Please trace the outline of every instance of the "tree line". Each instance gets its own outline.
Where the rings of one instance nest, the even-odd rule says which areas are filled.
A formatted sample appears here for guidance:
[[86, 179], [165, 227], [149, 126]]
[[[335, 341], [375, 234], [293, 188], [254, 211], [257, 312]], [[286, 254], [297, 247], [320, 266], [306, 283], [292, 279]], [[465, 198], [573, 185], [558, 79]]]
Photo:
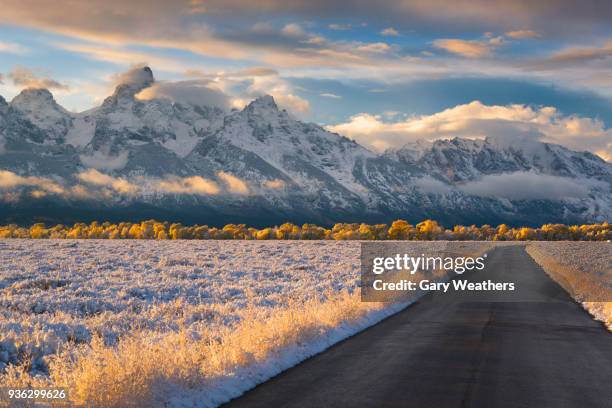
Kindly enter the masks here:
[[524, 227], [510, 227], [505, 224], [495, 226], [485, 225], [457, 226], [446, 228], [432, 220], [426, 220], [414, 225], [402, 220], [396, 220], [391, 224], [337, 223], [331, 229], [312, 224], [299, 225], [288, 223], [277, 226], [258, 229], [241, 224], [228, 224], [221, 228], [199, 225], [185, 226], [181, 224], [149, 220], [138, 223], [123, 222], [119, 223], [102, 222], [78, 223], [71, 226], [59, 224], [50, 227], [40, 222], [27, 228], [12, 224], [0, 227], [0, 238], [67, 239], [144, 239], [157, 240], [198, 239], [229, 240], [481, 240], [485, 241], [546, 240], [609, 241], [612, 237], [612, 230], [609, 223], [576, 225], [554, 224], [545, 224], [538, 228]]

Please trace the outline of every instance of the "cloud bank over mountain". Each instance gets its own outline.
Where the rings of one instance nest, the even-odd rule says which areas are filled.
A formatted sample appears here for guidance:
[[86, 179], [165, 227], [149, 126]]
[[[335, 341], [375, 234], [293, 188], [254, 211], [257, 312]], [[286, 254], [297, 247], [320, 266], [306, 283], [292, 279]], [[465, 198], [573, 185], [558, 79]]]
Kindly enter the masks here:
[[349, 122], [327, 127], [332, 131], [346, 135], [369, 147], [379, 151], [394, 147], [399, 147], [417, 140], [433, 140], [456, 137], [479, 139], [487, 137], [502, 139], [508, 144], [541, 141], [560, 144], [576, 150], [589, 150], [612, 162], [612, 129], [605, 127], [602, 121], [573, 115], [567, 116], [561, 114], [553, 107], [532, 107], [523, 105], [493, 106], [485, 105], [478, 101], [474, 101], [468, 104], [460, 105], [435, 114], [410, 117], [397, 121], [389, 121], [380, 115], [360, 114], [353, 116]]
[[12, 81], [15, 86], [36, 89], [45, 89], [68, 90], [68, 86], [41, 73], [36, 73], [22, 66], [17, 66], [6, 76]]
[[466, 183], [459, 186], [460, 190], [468, 194], [490, 197], [501, 197], [513, 200], [560, 200], [570, 198], [583, 198], [588, 196], [591, 187], [597, 184], [601, 187], [606, 187], [600, 182], [586, 179], [574, 179], [563, 177], [519, 171], [517, 172], [493, 175], [486, 175], [482, 179]]

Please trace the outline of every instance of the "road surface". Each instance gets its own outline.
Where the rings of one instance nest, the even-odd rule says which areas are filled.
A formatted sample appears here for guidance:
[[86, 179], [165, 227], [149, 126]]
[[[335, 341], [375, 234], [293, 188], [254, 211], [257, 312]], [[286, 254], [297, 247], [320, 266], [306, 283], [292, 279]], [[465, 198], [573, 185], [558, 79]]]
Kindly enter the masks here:
[[518, 294], [528, 294], [530, 302], [490, 302], [464, 293], [450, 292], [444, 295], [428, 296], [404, 311], [306, 361], [259, 386], [226, 405], [230, 407], [549, 407], [612, 407], [612, 336], [599, 322], [595, 321], [541, 270], [521, 246], [499, 247], [489, 255], [485, 270], [461, 276], [475, 282], [485, 279], [516, 282]]

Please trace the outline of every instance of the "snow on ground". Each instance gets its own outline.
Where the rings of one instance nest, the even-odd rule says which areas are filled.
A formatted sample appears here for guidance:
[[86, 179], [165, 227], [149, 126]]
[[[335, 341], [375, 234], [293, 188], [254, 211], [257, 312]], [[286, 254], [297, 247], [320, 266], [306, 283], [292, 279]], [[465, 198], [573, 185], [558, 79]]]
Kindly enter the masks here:
[[546, 272], [570, 293], [574, 299], [582, 304], [584, 308], [598, 320], [602, 321], [612, 332], [612, 244], [608, 242], [532, 242], [527, 247], [527, 252], [543, 267]]
[[[0, 336], [3, 341], [0, 349], [12, 351], [11, 339], [29, 339], [41, 349], [32, 351], [36, 355], [43, 355], [53, 351], [62, 342], [88, 342], [93, 333], [99, 333], [109, 342], [137, 327], [162, 332], [202, 326], [230, 326], [240, 320], [240, 311], [253, 306], [263, 310], [287, 303], [291, 299], [304, 301], [316, 297], [323, 297], [327, 291], [355, 290], [358, 280], [359, 245], [352, 243], [321, 242], [309, 243], [202, 241], [102, 241], [0, 240]], [[180, 308], [183, 314], [177, 319], [175, 313]], [[8, 361], [15, 362], [15, 355]]]
[[[95, 397], [90, 390], [105, 398], [108, 394], [94, 386], [111, 364], [96, 365], [99, 359], [109, 358], [125, 369], [128, 381], [132, 378], [130, 363], [151, 374], [153, 389], [158, 392], [152, 401], [167, 406], [215, 406], [236, 396], [308, 357], [404, 308], [409, 302], [398, 304], [363, 304], [358, 297], [360, 244], [354, 241], [208, 241], [70, 240], [0, 240], [0, 373], [8, 370], [7, 365], [26, 364], [29, 379], [9, 379], [11, 384], [33, 383], [39, 380], [50, 387], [57, 378], [79, 385], [84, 400]], [[143, 367], [131, 357], [134, 350], [153, 361], [159, 358], [157, 345], [173, 348], [199, 362], [196, 367], [183, 359], [174, 368], [151, 364]], [[69, 359], [57, 366], [58, 374], [47, 380], [53, 353], [66, 352], [92, 356], [74, 364]], [[447, 242], [410, 242], [415, 253], [430, 253], [444, 249]], [[232, 364], [210, 360], [217, 344], [235, 346], [238, 351], [234, 353], [224, 349], [221, 353]], [[178, 371], [188, 372], [189, 386], [175, 379]], [[90, 384], [84, 367], [95, 367]], [[98, 335], [105, 341], [101, 348], [95, 345]], [[123, 337], [134, 340], [122, 349]], [[111, 382], [121, 373], [110, 370]], [[107, 402], [88, 405], [115, 406]], [[107, 351], [119, 346], [118, 352]], [[142, 401], [152, 396], [143, 394]]]

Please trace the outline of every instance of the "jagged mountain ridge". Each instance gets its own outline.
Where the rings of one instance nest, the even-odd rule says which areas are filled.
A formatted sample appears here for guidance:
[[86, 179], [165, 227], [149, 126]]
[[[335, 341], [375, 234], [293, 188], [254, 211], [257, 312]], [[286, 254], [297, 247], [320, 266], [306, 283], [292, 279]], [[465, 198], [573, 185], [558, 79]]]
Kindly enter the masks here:
[[52, 143], [64, 142], [64, 138], [68, 131], [72, 126], [72, 117], [69, 112], [59, 105], [54, 99], [52, 94], [46, 89], [25, 89], [11, 101], [11, 107], [23, 113], [26, 118], [40, 129], [44, 130], [48, 137], [43, 142]]
[[[399, 217], [416, 220], [428, 217], [449, 223], [498, 222], [521, 223], [601, 221], [610, 217], [611, 165], [590, 153], [573, 152], [560, 146], [534, 142], [521, 148], [505, 145], [494, 138], [483, 140], [452, 139], [407, 146], [377, 155], [348, 138], [328, 131], [317, 125], [300, 122], [278, 107], [271, 96], [261, 96], [243, 109], [226, 112], [217, 107], [176, 102], [165, 99], [140, 100], [135, 95], [155, 82], [151, 70], [144, 67], [140, 82], [122, 84], [98, 107], [83, 113], [70, 113], [59, 106], [47, 90], [25, 90], [9, 104], [0, 98], [0, 168], [24, 176], [46, 176], [70, 184], [80, 183], [75, 175], [91, 167], [115, 178], [199, 176], [222, 184], [220, 173], [229, 174], [243, 181], [248, 187], [248, 194], [237, 194], [225, 190], [218, 194], [175, 194], [171, 192], [135, 197], [109, 197], [103, 202], [62, 197], [50, 197], [0, 203], [5, 220], [49, 219], [68, 220], [69, 209], [80, 208], [74, 217], [97, 218], [163, 217], [188, 221], [213, 223], [245, 221], [253, 224], [288, 220], [327, 223], [338, 221], [387, 221]], [[460, 186], [486, 176], [519, 171], [526, 171], [578, 180], [597, 180], [588, 195], [559, 200], [510, 200], [506, 198], [467, 194]], [[424, 182], [437, 184], [437, 189], [423, 188]]]
[[457, 138], [409, 144], [399, 149], [391, 149], [384, 154], [388, 157], [409, 164], [421, 167], [429, 173], [440, 177], [451, 183], [470, 181], [489, 174], [498, 174], [503, 172], [534, 171], [545, 174], [576, 178], [593, 178], [611, 182], [610, 164], [590, 152], [576, 152], [559, 145], [526, 140], [513, 141], [513, 143], [506, 143], [500, 138], [490, 137], [485, 139], [474, 140]]

